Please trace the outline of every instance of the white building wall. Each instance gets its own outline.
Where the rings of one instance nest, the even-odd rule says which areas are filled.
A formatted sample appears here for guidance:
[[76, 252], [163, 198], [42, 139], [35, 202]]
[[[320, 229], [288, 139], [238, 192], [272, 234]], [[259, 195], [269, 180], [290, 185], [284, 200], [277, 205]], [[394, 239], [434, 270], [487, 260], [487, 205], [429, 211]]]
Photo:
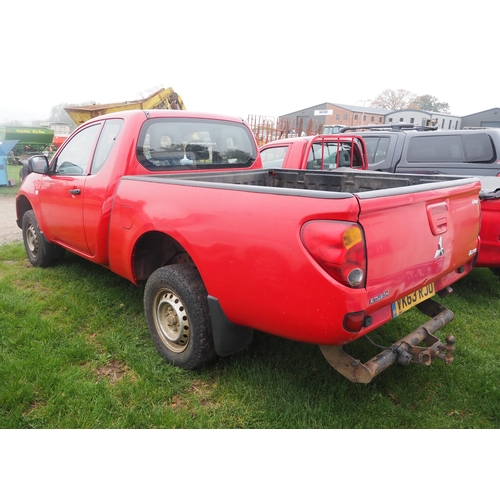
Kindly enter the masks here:
[[408, 110], [401, 110], [392, 112], [387, 114], [385, 119], [385, 123], [396, 123], [400, 122], [409, 123], [413, 123], [418, 126], [426, 125], [427, 120], [435, 120], [438, 128], [445, 130], [449, 129], [453, 130], [461, 128], [461, 117], [443, 113], [435, 113], [418, 110], [406, 109]]

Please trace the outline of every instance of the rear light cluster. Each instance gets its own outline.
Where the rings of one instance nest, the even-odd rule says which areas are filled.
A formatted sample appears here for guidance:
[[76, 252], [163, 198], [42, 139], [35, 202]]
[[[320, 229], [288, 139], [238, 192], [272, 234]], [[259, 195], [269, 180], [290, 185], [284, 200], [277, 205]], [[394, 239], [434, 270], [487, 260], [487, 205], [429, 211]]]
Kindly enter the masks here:
[[359, 224], [340, 221], [310, 221], [303, 225], [301, 236], [303, 244], [318, 264], [336, 281], [352, 288], [364, 288], [366, 279], [366, 248], [362, 229]]

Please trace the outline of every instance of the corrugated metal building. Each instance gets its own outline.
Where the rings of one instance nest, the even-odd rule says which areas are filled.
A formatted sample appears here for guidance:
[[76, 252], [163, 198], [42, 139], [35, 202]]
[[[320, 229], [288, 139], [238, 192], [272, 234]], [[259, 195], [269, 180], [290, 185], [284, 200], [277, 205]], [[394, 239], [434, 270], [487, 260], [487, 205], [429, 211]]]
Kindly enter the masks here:
[[479, 127], [493, 127], [500, 128], [500, 108], [492, 108], [488, 110], [483, 111], [468, 115], [462, 117], [462, 128]]

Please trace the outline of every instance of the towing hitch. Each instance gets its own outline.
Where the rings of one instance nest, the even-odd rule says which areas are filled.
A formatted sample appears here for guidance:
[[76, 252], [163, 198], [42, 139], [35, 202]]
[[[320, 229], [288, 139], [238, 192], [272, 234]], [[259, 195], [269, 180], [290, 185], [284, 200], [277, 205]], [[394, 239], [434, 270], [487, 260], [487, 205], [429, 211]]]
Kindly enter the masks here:
[[430, 317], [431, 319], [380, 353], [364, 364], [345, 353], [341, 346], [320, 346], [323, 355], [332, 367], [351, 381], [355, 383], [369, 383], [376, 376], [393, 364], [407, 365], [411, 362], [419, 364], [430, 365], [435, 358], [442, 359], [448, 366], [453, 360], [452, 354], [455, 348], [456, 338], [451, 335], [446, 337], [445, 344], [432, 334], [454, 319], [454, 314], [447, 308], [431, 299], [427, 300], [416, 306], [420, 311]]

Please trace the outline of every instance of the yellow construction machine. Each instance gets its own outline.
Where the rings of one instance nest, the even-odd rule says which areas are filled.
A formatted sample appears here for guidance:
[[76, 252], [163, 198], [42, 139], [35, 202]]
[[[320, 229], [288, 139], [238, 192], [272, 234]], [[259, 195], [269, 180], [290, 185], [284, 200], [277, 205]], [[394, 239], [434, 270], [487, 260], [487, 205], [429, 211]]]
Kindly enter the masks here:
[[180, 96], [170, 87], [166, 89], [161, 89], [144, 99], [110, 104], [96, 104], [64, 108], [67, 113], [78, 126], [92, 118], [105, 114], [118, 111], [137, 109], [174, 109], [185, 110], [186, 108]]

